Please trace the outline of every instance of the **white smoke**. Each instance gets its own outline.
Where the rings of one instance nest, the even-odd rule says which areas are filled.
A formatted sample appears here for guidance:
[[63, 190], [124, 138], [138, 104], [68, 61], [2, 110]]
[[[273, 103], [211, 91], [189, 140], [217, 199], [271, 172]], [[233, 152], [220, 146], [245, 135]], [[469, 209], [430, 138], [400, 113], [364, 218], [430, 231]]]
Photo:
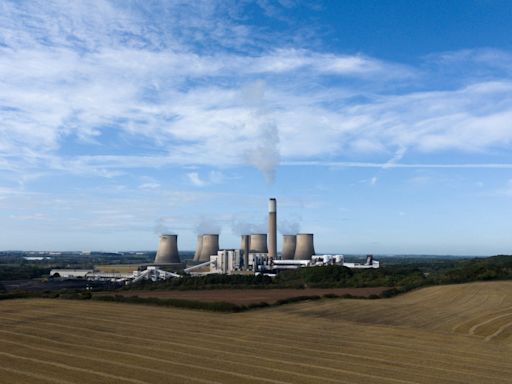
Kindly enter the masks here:
[[198, 218], [195, 227], [195, 231], [197, 235], [204, 234], [220, 234], [221, 232], [222, 226], [214, 219], [206, 217], [202, 217]]
[[236, 235], [241, 235], [259, 233], [266, 233], [267, 229], [266, 218], [265, 218], [258, 223], [251, 222], [234, 218], [231, 222], [232, 233]]
[[278, 229], [280, 233], [284, 235], [291, 234], [296, 234], [300, 232], [301, 225], [300, 222], [300, 218], [291, 218], [289, 219], [278, 219]]
[[241, 96], [242, 101], [252, 110], [250, 124], [255, 132], [251, 137], [251, 144], [255, 142], [254, 146], [250, 146], [246, 152], [246, 159], [247, 163], [256, 167], [264, 176], [268, 183], [272, 183], [275, 179], [276, 169], [280, 162], [279, 141], [279, 132], [276, 124], [270, 112], [264, 103], [265, 90], [266, 86], [263, 81], [258, 81], [249, 85], [242, 89]]
[[258, 124], [258, 135], [254, 141], [258, 144], [246, 152], [247, 162], [257, 168], [264, 175], [267, 182], [269, 183], [273, 183], [275, 179], [276, 169], [280, 162], [279, 143], [279, 136], [277, 127], [274, 122], [269, 121]]
[[153, 228], [153, 232], [156, 234], [160, 235], [165, 234], [175, 234], [174, 232], [170, 230], [170, 228], [166, 222], [168, 221], [168, 218], [164, 217], [160, 217], [155, 220], [155, 224]]

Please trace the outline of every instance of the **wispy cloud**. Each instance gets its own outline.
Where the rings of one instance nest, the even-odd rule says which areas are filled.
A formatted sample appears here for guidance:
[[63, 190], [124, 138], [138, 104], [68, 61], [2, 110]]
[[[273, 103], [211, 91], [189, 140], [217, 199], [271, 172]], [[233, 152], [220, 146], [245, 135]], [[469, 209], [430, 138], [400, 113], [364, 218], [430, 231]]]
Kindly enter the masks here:
[[332, 161], [288, 161], [281, 164], [284, 166], [314, 166], [329, 167], [352, 168], [379, 168], [383, 169], [390, 168], [428, 168], [451, 169], [512, 169], [512, 163], [457, 163], [451, 164], [447, 163], [443, 164], [437, 163], [394, 163], [391, 165], [387, 162], [382, 163], [364, 162], [354, 162]]
[[199, 172], [188, 172], [186, 175], [188, 179], [194, 186], [198, 187], [202, 187], [213, 184], [221, 184], [224, 180], [224, 176], [221, 172], [217, 171], [211, 171], [205, 176], [207, 177], [202, 177]]
[[[512, 143], [512, 76], [504, 66], [498, 78], [480, 76], [480, 68], [491, 66], [495, 57], [510, 61], [510, 53], [498, 51], [477, 51], [449, 52], [429, 57], [417, 68], [359, 54], [347, 55], [275, 44], [268, 32], [252, 43], [257, 27], [245, 24], [239, 9], [213, 2], [155, 4], [142, 2], [126, 4], [95, 0], [91, 4], [35, 1], [29, 3], [3, 2], [0, 20], [0, 168], [13, 172], [53, 170], [109, 177], [120, 176], [125, 168], [173, 165], [206, 165], [215, 167], [253, 165], [271, 181], [277, 165], [318, 165], [385, 168], [508, 168], [509, 164], [402, 164], [405, 153], [487, 153], [497, 149], [509, 150]], [[465, 62], [472, 63], [462, 83], [450, 86], [422, 85], [430, 75], [448, 74]], [[129, 156], [117, 154], [108, 138], [114, 134], [130, 149], [138, 148]], [[387, 163], [349, 161], [354, 158], [373, 159], [376, 154], [392, 156]], [[205, 185], [208, 181], [193, 173], [189, 178], [194, 185]], [[66, 152], [67, 146], [80, 146], [79, 155]], [[141, 141], [151, 143], [139, 151]], [[149, 14], [158, 16], [148, 24]]]

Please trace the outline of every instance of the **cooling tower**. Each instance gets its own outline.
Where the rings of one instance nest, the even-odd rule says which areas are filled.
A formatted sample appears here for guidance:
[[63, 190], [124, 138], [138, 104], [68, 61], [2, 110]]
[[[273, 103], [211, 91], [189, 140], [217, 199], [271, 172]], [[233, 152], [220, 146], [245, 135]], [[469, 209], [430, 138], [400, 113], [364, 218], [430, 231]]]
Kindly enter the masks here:
[[241, 246], [240, 248], [243, 252], [243, 258], [244, 264], [243, 262], [244, 269], [248, 269], [248, 258], [250, 250], [250, 236], [248, 235], [241, 235]]
[[269, 258], [276, 258], [277, 254], [277, 225], [276, 218], [277, 214], [276, 207], [276, 198], [270, 198], [269, 201], [268, 225], [268, 254]]
[[267, 242], [267, 234], [251, 234], [250, 237], [250, 246], [251, 252], [262, 253], [268, 253]]
[[202, 247], [202, 243], [203, 235], [198, 235], [197, 238], [196, 247], [194, 256], [193, 261], [199, 261], [201, 253]]
[[210, 255], [216, 255], [219, 250], [219, 234], [204, 234], [202, 237], [202, 246], [199, 261], [204, 262], [210, 260]]
[[159, 245], [155, 259], [155, 264], [161, 264], [180, 263], [180, 259], [177, 246], [177, 235], [168, 234], [164, 234], [160, 236], [160, 240]]
[[296, 246], [294, 258], [296, 260], [307, 260], [311, 259], [311, 256], [315, 254], [313, 239], [313, 234], [297, 234], [296, 242]]
[[297, 237], [296, 235], [283, 235], [282, 259], [287, 260], [293, 260], [295, 256]]

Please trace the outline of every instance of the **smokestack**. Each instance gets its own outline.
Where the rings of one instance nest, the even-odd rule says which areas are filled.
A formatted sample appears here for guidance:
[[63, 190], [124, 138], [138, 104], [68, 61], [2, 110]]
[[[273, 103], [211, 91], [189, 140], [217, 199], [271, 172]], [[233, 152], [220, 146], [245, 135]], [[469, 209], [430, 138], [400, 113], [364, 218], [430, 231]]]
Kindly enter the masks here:
[[303, 233], [301, 234], [297, 234], [296, 243], [296, 248], [294, 258], [296, 260], [310, 260], [313, 254], [315, 254], [313, 238], [313, 234], [307, 234]]
[[160, 240], [159, 245], [155, 259], [155, 264], [163, 264], [180, 263], [180, 259], [177, 246], [177, 235], [169, 234], [164, 234], [160, 236]]
[[251, 252], [262, 253], [268, 253], [267, 242], [267, 234], [251, 234], [250, 237], [250, 248]]
[[199, 261], [201, 253], [202, 247], [203, 242], [202, 244], [203, 235], [198, 235], [197, 238], [196, 247], [194, 256], [193, 261]]
[[367, 257], [365, 265], [373, 265], [373, 255], [367, 255]]
[[244, 269], [247, 270], [248, 268], [249, 257], [250, 247], [250, 236], [248, 235], [241, 235], [241, 247], [240, 247], [243, 251], [243, 261]]
[[277, 221], [276, 198], [269, 198], [269, 205], [268, 228], [268, 254], [269, 258], [277, 258]]
[[199, 261], [204, 262], [210, 260], [210, 255], [216, 255], [219, 250], [219, 234], [204, 234], [202, 237], [202, 246]]
[[296, 248], [297, 236], [295, 235], [283, 235], [282, 259], [287, 260], [293, 260], [295, 255]]

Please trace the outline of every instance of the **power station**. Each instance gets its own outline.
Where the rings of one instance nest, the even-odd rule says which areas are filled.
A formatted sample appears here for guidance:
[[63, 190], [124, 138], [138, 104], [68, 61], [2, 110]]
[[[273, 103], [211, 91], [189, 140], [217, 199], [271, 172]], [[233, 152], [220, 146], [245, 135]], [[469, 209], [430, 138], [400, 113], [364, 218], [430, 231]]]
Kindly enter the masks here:
[[195, 265], [185, 268], [181, 262], [178, 250], [178, 234], [161, 234], [153, 265], [146, 266], [130, 273], [116, 273], [87, 270], [55, 269], [50, 272], [50, 277], [54, 278], [58, 277], [70, 279], [75, 278], [131, 283], [146, 280], [156, 281], [183, 277], [183, 273], [193, 275], [218, 274], [263, 274], [274, 276], [281, 271], [298, 268], [331, 265], [340, 265], [352, 268], [366, 269], [371, 268], [379, 268], [380, 264], [369, 255], [365, 263], [345, 263], [343, 255], [316, 255], [314, 244], [314, 235], [310, 233], [283, 234], [282, 253], [277, 253], [277, 202], [275, 198], [270, 198], [268, 206], [268, 233], [248, 233], [241, 235], [239, 248], [229, 249], [219, 249], [219, 234], [215, 233], [198, 234], [193, 261]]
[[[369, 258], [365, 264], [345, 263], [343, 255], [316, 255], [314, 244], [314, 233], [283, 234], [282, 251], [279, 255], [277, 249], [277, 198], [270, 198], [268, 202], [268, 226], [267, 233], [250, 233], [242, 234], [240, 238], [240, 247], [231, 249], [221, 249], [219, 245], [219, 234], [198, 234], [193, 261], [195, 265], [185, 268], [183, 272], [195, 275], [214, 273], [263, 273], [272, 275], [282, 270], [304, 267], [327, 265], [344, 265], [351, 268], [379, 268], [379, 262]], [[166, 265], [180, 262], [177, 249], [177, 235], [162, 235], [155, 261], [155, 265]]]

